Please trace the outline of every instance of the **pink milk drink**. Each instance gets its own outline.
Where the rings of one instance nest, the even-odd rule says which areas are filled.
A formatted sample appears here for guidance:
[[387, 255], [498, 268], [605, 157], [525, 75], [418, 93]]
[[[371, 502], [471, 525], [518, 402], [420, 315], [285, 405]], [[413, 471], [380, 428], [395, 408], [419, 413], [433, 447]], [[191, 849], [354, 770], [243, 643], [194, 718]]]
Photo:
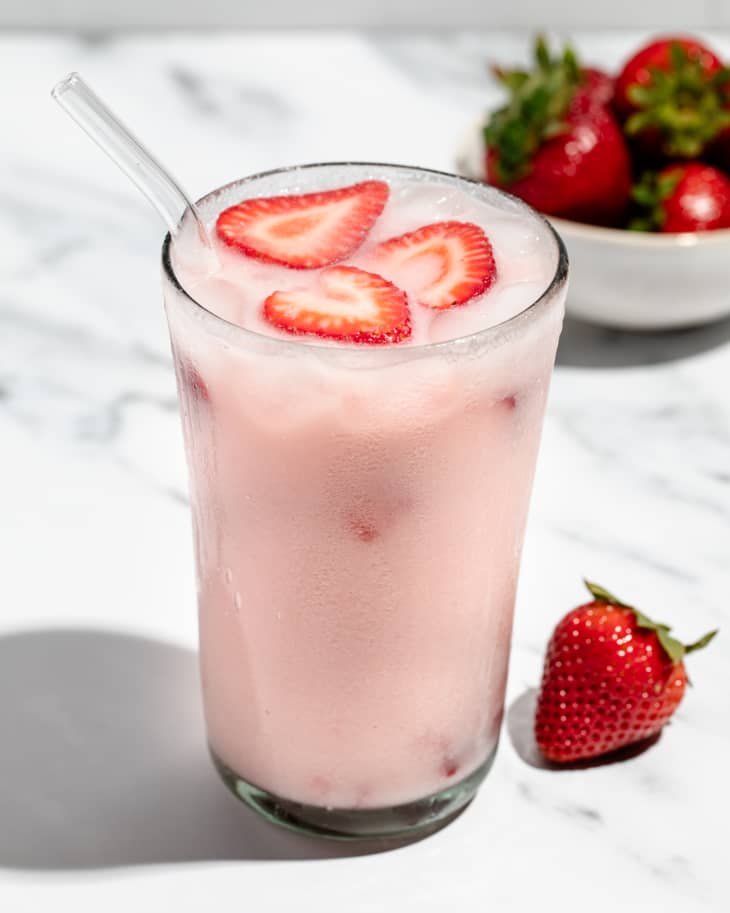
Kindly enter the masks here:
[[274, 821], [306, 831], [344, 837], [422, 833], [449, 819], [472, 798], [493, 761], [500, 730], [521, 546], [549, 382], [562, 321], [567, 267], [563, 246], [548, 223], [520, 202], [487, 187], [445, 174], [394, 166], [347, 164], [299, 167], [244, 179], [209, 194], [199, 205], [216, 238], [217, 267], [202, 274], [192, 232], [164, 245], [164, 289], [183, 415], [197, 558], [202, 684], [210, 749], [219, 771], [239, 797]]

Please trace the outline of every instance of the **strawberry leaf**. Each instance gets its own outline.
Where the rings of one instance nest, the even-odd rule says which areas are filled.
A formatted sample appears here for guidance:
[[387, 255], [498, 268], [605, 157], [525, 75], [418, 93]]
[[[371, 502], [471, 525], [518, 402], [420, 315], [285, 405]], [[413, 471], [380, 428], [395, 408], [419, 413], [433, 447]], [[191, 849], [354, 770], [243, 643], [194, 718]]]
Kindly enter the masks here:
[[525, 72], [516, 70], [512, 71], [494, 70], [494, 74], [501, 83], [512, 93], [519, 92], [525, 84], [529, 78], [529, 74]]
[[689, 653], [706, 647], [714, 638], [719, 633], [718, 628], [709, 632], [702, 637], [697, 641], [684, 647], [685, 653]]
[[654, 631], [661, 646], [674, 664], [680, 663], [686, 654], [706, 647], [717, 634], [717, 630], [709, 632], [692, 644], [686, 645], [670, 635], [671, 627], [665, 624], [655, 622], [646, 615], [632, 606], [620, 600], [600, 585], [584, 580], [586, 586], [593, 597], [597, 601], [630, 609], [634, 614], [637, 626], [641, 629]]
[[595, 600], [622, 607], [631, 608], [628, 604], [622, 601], [601, 586], [584, 579], [584, 584]]
[[680, 69], [684, 63], [687, 55], [683, 47], [677, 43], [672, 43], [669, 50], [670, 58], [674, 69]]
[[534, 51], [535, 60], [539, 68], [548, 71], [552, 62], [545, 35], [541, 33], [536, 36]]
[[651, 232], [656, 230], [652, 220], [642, 217], [634, 217], [627, 226], [630, 231], [647, 232]]
[[584, 78], [574, 52], [566, 47], [560, 56], [552, 56], [543, 35], [537, 37], [534, 52], [535, 65], [530, 71], [497, 69], [493, 71], [509, 94], [507, 104], [491, 114], [484, 129], [484, 139], [489, 150], [495, 152], [493, 167], [502, 183], [509, 184], [529, 173], [532, 159], [542, 143], [564, 132], [567, 128], [565, 117], [576, 90]]
[[683, 167], [679, 166], [668, 174], [659, 175], [650, 171], [644, 173], [638, 183], [632, 187], [631, 195], [639, 210], [637, 216], [630, 222], [629, 227], [634, 230], [653, 231], [660, 231], [666, 219], [664, 203], [673, 194], [682, 178], [683, 174]]
[[666, 626], [640, 625], [641, 628], [647, 628], [656, 630], [658, 640], [669, 657], [675, 664], [681, 661], [685, 653], [685, 649], [684, 645], [669, 634]]
[[555, 121], [546, 125], [544, 132], [544, 138], [547, 139], [563, 134], [569, 131], [570, 127], [567, 122]]
[[636, 105], [640, 107], [650, 104], [654, 96], [654, 89], [647, 88], [638, 84], [634, 84], [628, 88], [627, 93], [629, 100]]

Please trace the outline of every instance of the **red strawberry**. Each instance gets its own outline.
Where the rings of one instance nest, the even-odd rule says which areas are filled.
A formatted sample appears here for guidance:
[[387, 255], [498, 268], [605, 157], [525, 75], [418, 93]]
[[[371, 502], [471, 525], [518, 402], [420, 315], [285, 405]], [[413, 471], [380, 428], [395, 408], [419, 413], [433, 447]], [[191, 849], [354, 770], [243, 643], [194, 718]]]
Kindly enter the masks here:
[[558, 624], [548, 646], [535, 720], [536, 741], [543, 754], [552, 761], [567, 762], [598, 756], [657, 734], [672, 715], [682, 699], [687, 681], [683, 660], [684, 655], [707, 645], [717, 632], [711, 632], [695, 643], [685, 646], [669, 635], [670, 627], [653, 622], [644, 615], [598, 586], [585, 582], [594, 600], [568, 613]]
[[730, 72], [710, 49], [694, 39], [686, 37], [667, 37], [653, 41], [628, 60], [616, 81], [615, 107], [625, 120], [625, 129], [628, 135], [635, 137], [639, 150], [650, 157], [662, 156], [692, 158], [701, 155], [708, 145], [730, 122], [730, 112], [726, 111]]
[[538, 147], [525, 161], [524, 166], [515, 170], [505, 169], [499, 139], [492, 138], [487, 160], [487, 174], [489, 182], [508, 190], [543, 213], [589, 223], [613, 225], [620, 223], [625, 213], [630, 196], [631, 177], [629, 156], [621, 132], [612, 115], [606, 109], [596, 108], [582, 114], [567, 113], [565, 131], [540, 140]]
[[431, 224], [381, 243], [374, 252], [373, 257], [380, 273], [406, 290], [412, 299], [429, 308], [444, 309], [463, 304], [472, 298], [485, 292], [496, 278], [496, 266], [490, 241], [482, 230], [474, 224], [455, 221], [447, 221]]
[[622, 114], [628, 114], [642, 106], [633, 96], [635, 86], [645, 87], [653, 85], [658, 72], [673, 76], [688, 63], [697, 67], [701, 75], [710, 76], [722, 68], [722, 62], [711, 50], [694, 38], [682, 36], [669, 36], [656, 39], [642, 48], [629, 58], [616, 80], [615, 91], [615, 105]]
[[591, 91], [591, 76], [584, 86], [585, 77], [569, 48], [558, 58], [551, 58], [543, 43], [536, 48], [537, 66], [530, 72], [501, 73], [501, 78], [511, 93], [508, 104], [493, 114], [484, 131], [487, 148], [486, 169], [488, 182], [507, 189], [544, 213], [585, 222], [619, 224], [629, 204], [631, 181], [629, 153], [620, 129], [611, 112], [597, 100], [597, 84]]
[[410, 317], [406, 294], [379, 275], [348, 266], [337, 266], [325, 270], [318, 276], [320, 291], [300, 289], [273, 292], [264, 302], [264, 315], [269, 322], [280, 329], [293, 334], [306, 334], [357, 343], [398, 343], [409, 337], [411, 332]]
[[388, 185], [381, 181], [372, 180], [339, 189], [305, 194], [245, 200], [223, 211], [218, 217], [216, 226], [218, 237], [225, 243], [256, 259], [298, 269], [314, 269], [334, 263], [347, 257], [360, 246], [387, 202], [389, 192]]
[[633, 191], [634, 200], [645, 210], [645, 214], [634, 219], [631, 224], [633, 229], [667, 232], [684, 232], [730, 228], [730, 181], [723, 173], [712, 167], [698, 162], [689, 162], [669, 165], [657, 174], [648, 171]]
[[614, 96], [614, 81], [612, 77], [600, 69], [592, 67], [583, 67], [581, 71], [582, 83], [579, 88], [577, 94], [588, 98], [595, 105], [606, 107], [611, 104]]

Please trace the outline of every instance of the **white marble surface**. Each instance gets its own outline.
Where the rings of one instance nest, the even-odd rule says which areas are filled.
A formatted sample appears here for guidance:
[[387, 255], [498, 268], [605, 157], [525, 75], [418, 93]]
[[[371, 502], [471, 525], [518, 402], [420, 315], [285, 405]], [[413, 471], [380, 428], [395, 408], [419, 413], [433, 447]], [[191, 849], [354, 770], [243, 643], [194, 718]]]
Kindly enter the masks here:
[[[552, 623], [582, 598], [580, 576], [589, 575], [673, 622], [686, 638], [730, 623], [730, 402], [730, 323], [666, 337], [631, 337], [567, 322], [549, 408], [524, 559], [508, 697], [509, 721], [496, 766], [474, 804], [449, 828], [419, 844], [379, 854], [351, 855], [345, 847], [302, 840], [264, 825], [227, 796], [207, 765], [197, 701], [194, 588], [183, 460], [166, 332], [159, 300], [157, 256], [162, 233], [154, 215], [47, 97], [51, 84], [70, 69], [80, 69], [197, 194], [244, 173], [285, 163], [351, 157], [450, 168], [457, 138], [492, 99], [483, 61], [522, 54], [525, 38], [497, 35], [278, 34], [129, 37], [117, 39], [0, 35], [0, 76], [4, 85], [0, 150], [0, 587], [0, 909], [16, 912], [51, 910], [201, 910], [214, 903], [224, 909], [334, 911], [616, 910], [726, 911], [730, 900], [727, 854], [730, 636], [689, 661], [694, 682], [673, 724], [654, 747], [630, 761], [558, 773], [533, 765], [524, 714]], [[599, 62], [610, 63], [634, 42], [634, 35], [578, 39]]]

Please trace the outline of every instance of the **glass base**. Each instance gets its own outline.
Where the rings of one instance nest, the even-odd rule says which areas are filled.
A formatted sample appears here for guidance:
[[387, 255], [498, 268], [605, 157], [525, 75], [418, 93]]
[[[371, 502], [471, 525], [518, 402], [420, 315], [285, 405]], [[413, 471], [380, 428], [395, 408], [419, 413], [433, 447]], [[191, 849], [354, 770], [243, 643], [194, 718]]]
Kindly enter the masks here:
[[342, 840], [353, 840], [375, 838], [415, 838], [425, 836], [443, 827], [456, 817], [473, 798], [492, 765], [496, 752], [496, 747], [482, 764], [464, 779], [434, 794], [402, 805], [372, 809], [343, 809], [314, 806], [279, 797], [246, 781], [219, 759], [211, 748], [211, 755], [215, 766], [228, 788], [242, 801], [272, 823], [303, 834]]

